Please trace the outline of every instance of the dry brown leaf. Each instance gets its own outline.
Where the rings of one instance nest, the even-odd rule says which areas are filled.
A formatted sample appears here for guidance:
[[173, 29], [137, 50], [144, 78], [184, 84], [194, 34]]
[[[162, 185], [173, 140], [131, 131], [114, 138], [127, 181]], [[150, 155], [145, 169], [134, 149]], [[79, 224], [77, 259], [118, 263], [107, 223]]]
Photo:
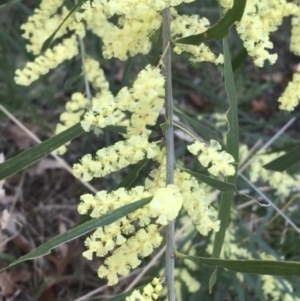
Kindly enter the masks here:
[[189, 93], [188, 95], [192, 103], [198, 107], [203, 108], [209, 104], [209, 102], [208, 98], [202, 95], [197, 94], [193, 93]]
[[265, 112], [270, 110], [270, 108], [268, 104], [266, 103], [265, 99], [261, 98], [259, 99], [253, 100], [252, 103], [252, 109], [251, 107], [250, 112], [255, 113]]
[[65, 256], [61, 256], [57, 255], [58, 256], [52, 255], [49, 256], [49, 260], [55, 265], [56, 271], [56, 276], [59, 276], [63, 274], [67, 266], [70, 262], [72, 258], [72, 252], [70, 248], [68, 248], [67, 253], [66, 252]]
[[[16, 125], [10, 125], [5, 131], [5, 135], [8, 139], [9, 138], [14, 141], [15, 144], [19, 150], [24, 150], [28, 148], [34, 144], [33, 140]], [[38, 131], [38, 127], [29, 125], [26, 125], [31, 131], [35, 133]]]
[[19, 234], [15, 236], [13, 240], [17, 247], [22, 253], [26, 254], [30, 252], [34, 247], [22, 234]]
[[1, 295], [5, 297], [8, 297], [13, 294], [15, 290], [14, 286], [14, 282], [11, 280], [11, 276], [8, 272], [4, 272], [0, 274], [0, 285]]
[[1, 293], [4, 297], [8, 297], [14, 294], [17, 288], [17, 282], [26, 282], [30, 279], [31, 275], [31, 273], [25, 270], [18, 270], [20, 271], [5, 272], [1, 273], [0, 276], [0, 285]]

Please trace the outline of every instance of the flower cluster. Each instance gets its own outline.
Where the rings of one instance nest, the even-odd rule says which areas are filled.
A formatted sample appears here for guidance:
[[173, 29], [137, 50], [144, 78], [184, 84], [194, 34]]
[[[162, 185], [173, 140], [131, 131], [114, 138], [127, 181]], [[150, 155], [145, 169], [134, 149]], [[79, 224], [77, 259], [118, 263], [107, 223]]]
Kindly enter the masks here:
[[119, 108], [123, 111], [127, 111], [132, 113], [130, 121], [130, 124], [127, 129], [128, 136], [135, 135], [142, 135], [144, 134], [149, 135], [151, 131], [146, 128], [146, 126], [154, 126], [164, 103], [164, 97], [165, 93], [164, 86], [165, 80], [161, 73], [160, 69], [148, 65], [139, 74], [131, 89], [126, 87], [122, 88], [116, 98]]
[[[184, 15], [179, 15], [176, 10], [172, 10], [172, 15], [173, 19], [171, 25], [172, 32], [172, 36], [174, 39], [180, 38], [184, 36], [188, 36], [192, 35], [199, 34], [205, 31], [210, 27], [210, 21], [206, 18], [201, 18], [197, 15], [190, 15], [192, 16]], [[185, 51], [191, 54], [193, 56], [189, 59], [192, 63], [201, 62], [205, 61], [210, 62], [217, 64], [223, 64], [224, 60], [222, 53], [217, 56], [209, 49], [210, 48], [203, 43], [199, 46], [181, 44], [177, 44], [174, 48], [174, 52], [180, 54]]]
[[199, 233], [206, 237], [211, 230], [218, 232], [220, 226], [220, 222], [217, 218], [218, 214], [215, 208], [211, 206], [211, 202], [206, 198], [203, 190], [200, 186], [200, 183], [193, 177], [186, 172], [176, 171], [175, 180], [176, 184], [179, 188], [184, 200], [183, 207], [186, 211], [196, 227]]
[[[205, 198], [205, 194], [204, 190], [200, 187], [200, 183], [193, 177], [187, 173], [179, 170], [175, 170], [174, 183], [179, 191], [183, 200], [182, 205], [193, 222], [200, 234], [206, 236], [211, 231], [218, 231], [219, 229], [220, 223], [217, 217], [218, 214], [215, 208], [211, 206], [211, 202]], [[145, 185], [146, 189], [152, 192], [158, 191], [160, 187], [164, 187], [166, 180], [166, 172], [165, 159], [161, 164], [159, 168], [154, 170], [149, 174], [149, 178], [146, 180]]]
[[73, 169], [74, 174], [76, 177], [80, 177], [85, 181], [89, 181], [94, 178], [101, 177], [124, 168], [131, 164], [134, 164], [145, 158], [145, 157], [149, 159], [153, 158], [158, 150], [158, 147], [156, 143], [149, 143], [147, 136], [133, 136], [128, 139], [124, 141], [120, 141], [111, 146], [101, 149], [97, 151], [95, 160], [90, 154], [85, 155], [81, 160], [81, 163], [74, 164]]
[[128, 297], [126, 297], [125, 301], [150, 301], [157, 300], [162, 290], [162, 283], [160, 278], [154, 278], [151, 283], [147, 284], [143, 289], [143, 290], [142, 294], [139, 290], [134, 290], [132, 294]]
[[[66, 108], [65, 112], [62, 113], [60, 117], [60, 123], [58, 123], [56, 129], [55, 134], [58, 134], [64, 131], [70, 127], [80, 122], [80, 120], [85, 111], [88, 101], [86, 97], [81, 93], [77, 92], [76, 92], [71, 95], [71, 100], [66, 103]], [[64, 154], [67, 150], [66, 146], [70, 143], [67, 143], [55, 151], [59, 154]]]
[[[83, 74], [85, 74], [88, 80], [92, 85], [96, 93], [95, 97], [91, 99], [87, 99], [82, 93], [76, 92], [71, 96], [71, 100], [67, 102], [65, 107], [66, 111], [62, 113], [60, 117], [60, 121], [57, 125], [55, 133], [58, 134], [62, 132], [72, 126], [80, 122], [87, 108], [91, 105], [95, 107], [99, 107], [102, 103], [106, 103], [106, 99], [112, 99], [113, 97], [109, 89], [109, 84], [105, 77], [104, 73], [97, 61], [90, 57], [87, 57], [84, 62]], [[116, 118], [113, 124], [124, 125], [125, 114], [119, 111], [119, 114], [115, 114]], [[66, 146], [70, 143], [67, 143], [55, 151], [62, 155], [66, 152]]]
[[153, 198], [150, 204], [150, 210], [153, 215], [158, 217], [156, 223], [163, 225], [167, 225], [170, 221], [175, 219], [178, 215], [183, 203], [183, 199], [181, 194], [177, 186], [173, 185], [169, 185], [165, 188], [161, 188], [157, 189]]
[[[28, 18], [27, 22], [22, 25], [21, 28], [24, 32], [22, 35], [29, 43], [26, 47], [27, 51], [31, 52], [36, 55], [40, 53], [43, 44], [49, 36], [49, 32], [53, 33], [59, 26], [67, 15], [68, 11], [66, 7], [63, 7], [61, 14], [56, 13], [59, 8], [64, 4], [64, 0], [55, 0], [53, 1], [42, 1], [39, 8], [35, 9], [33, 15]], [[65, 34], [67, 29], [65, 24], [57, 34], [56, 38], [58, 38]]]
[[[211, 140], [209, 145], [196, 141], [191, 145], [187, 147], [190, 152], [198, 157], [199, 162], [205, 167], [208, 167], [211, 163], [211, 167], [208, 168], [208, 170], [212, 175], [217, 176], [222, 173], [225, 176], [231, 176], [235, 174], [235, 169], [233, 163], [234, 163], [234, 159], [231, 155], [224, 151], [221, 151], [222, 147], [217, 141]], [[201, 152], [200, 154], [199, 156], [199, 152]]]
[[131, 89], [125, 87], [120, 90], [117, 96], [107, 95], [106, 100], [101, 102], [99, 101], [95, 102], [92, 107], [84, 116], [82, 123], [82, 127], [87, 131], [94, 127], [103, 128], [109, 125], [120, 125], [120, 122], [125, 112], [131, 113], [131, 118], [127, 127], [127, 134], [129, 137], [135, 135], [149, 135], [151, 131], [146, 128], [146, 126], [150, 126], [155, 124], [164, 103], [164, 79], [159, 68], [148, 65], [139, 74]]
[[[172, 185], [168, 186], [157, 191], [153, 194], [141, 186], [136, 187], [127, 192], [123, 187], [108, 194], [106, 191], [100, 191], [94, 196], [90, 194], [81, 195], [81, 202], [78, 207], [79, 214], [90, 213], [91, 217], [96, 218], [106, 214], [118, 208], [144, 198], [153, 197], [150, 204], [107, 226], [98, 228], [91, 236], [86, 239], [85, 244], [88, 249], [82, 255], [91, 261], [94, 254], [98, 257], [105, 257], [109, 252], [113, 254], [108, 256], [98, 270], [98, 274], [100, 278], [107, 278], [109, 286], [118, 283], [118, 275], [125, 276], [129, 274], [130, 270], [136, 268], [141, 262], [140, 258], [148, 256], [160, 245], [162, 238], [159, 232], [158, 226], [151, 222], [154, 218], [158, 224], [165, 225], [177, 216], [182, 204], [182, 198], [176, 186]], [[169, 205], [172, 201], [172, 206]]]
[[[239, 35], [244, 42], [244, 46], [250, 56], [254, 58], [254, 62], [257, 66], [262, 67], [267, 59], [273, 65], [277, 59], [277, 54], [271, 54], [268, 50], [273, 48], [273, 45], [269, 38], [270, 33], [276, 31], [283, 21], [283, 18], [294, 14], [298, 12], [299, 8], [296, 4], [287, 2], [286, 0], [265, 0], [263, 1], [257, 0], [247, 1], [245, 10], [241, 21], [237, 23], [236, 28]], [[230, 2], [224, 0], [219, 2], [228, 8]]]
[[299, 56], [300, 54], [300, 41], [299, 37], [300, 33], [300, 7], [298, 7], [298, 8], [295, 12], [292, 18], [292, 28], [291, 32], [290, 49], [295, 55]]
[[288, 85], [283, 93], [279, 98], [278, 101], [280, 104], [280, 109], [282, 110], [293, 111], [298, 104], [299, 104], [300, 96], [300, 65], [298, 65], [297, 70], [293, 77], [292, 81], [288, 83]]
[[40, 7], [35, 10], [33, 15], [28, 18], [27, 22], [20, 27], [24, 32], [23, 37], [27, 39], [29, 43], [26, 47], [28, 51], [33, 53], [34, 55], [38, 55], [33, 62], [28, 62], [23, 70], [20, 69], [16, 70], [15, 81], [17, 84], [27, 86], [38, 79], [41, 75], [45, 75], [51, 70], [55, 68], [66, 60], [70, 60], [78, 54], [79, 49], [77, 37], [83, 38], [85, 35], [85, 31], [84, 24], [77, 22], [74, 16], [70, 16], [60, 29], [55, 35], [53, 40], [63, 37], [68, 32], [72, 31], [76, 32], [51, 49], [47, 49], [45, 53], [40, 55], [39, 54], [44, 43], [54, 32], [58, 28], [70, 11], [65, 7], [61, 7], [61, 13], [57, 13], [57, 11], [62, 5], [64, 1], [62, 0], [49, 1], [43, 0], [40, 5]]
[[45, 75], [52, 69], [54, 69], [63, 62], [72, 58], [78, 54], [78, 43], [75, 35], [71, 37], [66, 39], [54, 47], [53, 50], [47, 49], [45, 53], [39, 56], [32, 62], [28, 62], [23, 70], [17, 69], [15, 75], [15, 82], [20, 85], [24, 85], [26, 86], [37, 80], [41, 75]]

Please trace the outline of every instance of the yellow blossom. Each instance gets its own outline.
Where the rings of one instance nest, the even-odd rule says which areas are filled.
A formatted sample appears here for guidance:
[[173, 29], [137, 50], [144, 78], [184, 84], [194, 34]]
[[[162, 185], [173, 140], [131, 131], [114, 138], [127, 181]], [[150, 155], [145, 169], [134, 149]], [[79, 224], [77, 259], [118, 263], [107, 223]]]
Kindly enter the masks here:
[[81, 177], [85, 181], [89, 181], [93, 178], [102, 177], [111, 173], [119, 170], [131, 164], [135, 164], [146, 157], [150, 159], [156, 154], [157, 146], [155, 143], [150, 143], [146, 136], [131, 136], [128, 140], [124, 141], [120, 141], [109, 147], [98, 150], [95, 160], [90, 154], [86, 155], [81, 159], [81, 163], [74, 164], [73, 168], [73, 172], [76, 177]]
[[[196, 141], [191, 145], [187, 147], [190, 152], [195, 155], [198, 155], [198, 159], [201, 164], [205, 167], [211, 166], [207, 169], [212, 175], [217, 176], [222, 173], [225, 176], [231, 176], [235, 174], [235, 169], [233, 163], [234, 163], [234, 159], [231, 155], [224, 151], [221, 151], [221, 146], [216, 140], [211, 140], [208, 146], [204, 143]], [[201, 151], [200, 155], [197, 154]]]
[[[205, 18], [201, 18], [197, 15], [190, 15], [192, 16], [184, 15], [180, 15], [174, 10], [172, 10], [173, 19], [171, 23], [171, 33], [174, 38], [179, 38], [192, 35], [199, 34], [207, 30], [210, 26], [210, 22]], [[222, 53], [217, 56], [203, 43], [199, 46], [180, 44], [175, 44], [174, 51], [179, 54], [185, 51], [191, 53], [192, 57], [189, 59], [193, 63], [206, 61], [208, 62], [212, 62], [216, 64], [223, 64], [224, 59]]]
[[29, 85], [34, 81], [36, 81], [41, 75], [48, 74], [49, 70], [54, 69], [63, 62], [72, 58], [78, 54], [78, 44], [76, 36], [72, 36], [55, 46], [52, 50], [48, 49], [44, 54], [39, 56], [32, 62], [27, 63], [27, 64], [23, 70], [18, 69], [15, 73], [15, 82], [20, 85], [25, 85], [25, 86]]
[[158, 189], [155, 193], [153, 198], [149, 206], [151, 211], [153, 215], [158, 217], [156, 222], [163, 225], [167, 225], [170, 221], [176, 218], [182, 206], [183, 200], [179, 190], [178, 190], [177, 186], [173, 185], [168, 185], [167, 187]]
[[278, 101], [280, 104], [280, 109], [282, 110], [293, 111], [298, 104], [299, 104], [300, 96], [300, 65], [298, 65], [296, 72], [293, 76], [293, 77], [292, 81], [288, 83], [288, 85], [283, 93], [279, 98]]
[[134, 290], [132, 294], [124, 299], [127, 301], [150, 301], [157, 300], [162, 290], [162, 286], [161, 279], [159, 278], [154, 278], [151, 283], [149, 283], [143, 288], [143, 292], [142, 293], [138, 290]]
[[[237, 22], [236, 27], [238, 34], [243, 41], [249, 55], [254, 58], [254, 62], [257, 66], [262, 67], [267, 59], [271, 65], [277, 61], [277, 54], [272, 54], [268, 51], [274, 47], [269, 37], [270, 33], [278, 29], [279, 26], [282, 22], [284, 17], [292, 15], [299, 10], [296, 4], [287, 2], [286, 0], [253, 0], [251, 1], [247, 1], [245, 10], [242, 18], [240, 22]], [[221, 4], [225, 5], [224, 8], [229, 8], [229, 1], [221, 0]]]

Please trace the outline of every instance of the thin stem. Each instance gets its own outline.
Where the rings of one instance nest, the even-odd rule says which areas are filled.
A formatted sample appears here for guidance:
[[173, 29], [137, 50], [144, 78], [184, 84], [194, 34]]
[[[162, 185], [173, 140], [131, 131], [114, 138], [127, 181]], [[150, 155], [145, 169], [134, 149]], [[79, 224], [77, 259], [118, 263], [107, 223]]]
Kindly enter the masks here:
[[239, 173], [239, 176], [252, 188], [264, 199], [274, 208], [277, 213], [283, 217], [288, 224], [290, 224], [295, 231], [300, 234], [300, 230], [294, 222], [277, 207], [273, 201], [269, 198], [259, 189], [253, 184], [241, 173]]
[[[88, 106], [89, 108], [92, 104], [92, 96], [90, 87], [89, 82], [87, 76], [85, 65], [85, 57], [86, 55], [84, 43], [81, 37], [78, 35], [77, 37], [79, 42], [80, 52], [81, 57], [82, 67], [84, 78], [85, 86], [85, 90], [88, 101]], [[74, 0], [75, 4], [78, 4], [78, 0]]]
[[85, 65], [85, 49], [83, 41], [80, 37], [78, 37], [79, 41], [80, 50], [81, 56], [82, 66], [84, 77], [85, 87], [86, 95], [88, 100], [89, 106], [91, 106], [92, 98], [92, 96], [88, 80]]
[[[168, 127], [165, 133], [166, 145], [166, 184], [174, 184], [174, 169], [175, 163], [174, 140], [173, 117], [173, 105], [172, 84], [171, 61], [171, 46], [168, 47], [170, 40], [170, 12], [168, 8], [163, 10], [162, 15], [163, 20], [162, 22], [163, 44], [163, 49], [167, 49], [166, 53], [163, 57], [164, 74], [166, 81], [165, 89], [166, 95], [165, 103], [166, 121], [168, 123]], [[168, 293], [168, 301], [176, 301], [175, 293], [174, 264], [175, 242], [175, 221], [171, 221], [167, 227], [166, 240], [166, 281]]]

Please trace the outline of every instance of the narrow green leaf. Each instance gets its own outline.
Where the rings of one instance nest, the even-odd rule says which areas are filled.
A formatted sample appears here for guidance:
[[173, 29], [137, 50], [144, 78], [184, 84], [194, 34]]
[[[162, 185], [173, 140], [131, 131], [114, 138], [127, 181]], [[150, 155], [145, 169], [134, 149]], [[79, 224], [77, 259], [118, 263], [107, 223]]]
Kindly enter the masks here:
[[218, 212], [218, 220], [220, 220], [220, 228], [218, 232], [216, 232], [213, 244], [213, 248], [212, 257], [219, 258], [222, 248], [226, 231], [227, 227], [229, 226], [230, 220], [231, 207], [233, 198], [233, 192], [228, 192], [226, 193], [222, 193], [221, 199]]
[[210, 40], [215, 39], [219, 40], [226, 37], [229, 33], [230, 28], [235, 22], [240, 21], [243, 15], [246, 4], [246, 0], [234, 0], [233, 7], [227, 11], [223, 18], [222, 18], [214, 25], [204, 32], [200, 34], [193, 35], [176, 40], [175, 43], [178, 43], [194, 45], [199, 45], [204, 42]]
[[1, 5], [0, 6], [0, 12], [4, 11], [5, 9], [12, 5], [21, 1], [23, 0], [11, 0], [6, 3]]
[[46, 51], [47, 50], [54, 39], [57, 33], [61, 28], [63, 25], [69, 18], [81, 5], [84, 0], [80, 0], [70, 11], [68, 14], [60, 24], [56, 30], [52, 33], [50, 37], [46, 39], [42, 46], [41, 51], [42, 52]]
[[248, 56], [248, 53], [245, 47], [243, 47], [241, 51], [238, 54], [232, 61], [232, 67], [234, 73], [243, 63], [244, 63]]
[[169, 123], [167, 122], [163, 122], [165, 123], [160, 124], [160, 127], [163, 132], [165, 132], [169, 127]]
[[270, 170], [281, 172], [287, 169], [300, 161], [300, 145], [298, 145], [291, 150], [285, 154], [274, 160], [263, 166], [265, 169]]
[[50, 153], [55, 150], [62, 145], [68, 142], [78, 136], [82, 134], [84, 131], [79, 123], [61, 133], [50, 138], [37, 145], [26, 150], [1, 164], [0, 165], [0, 179], [3, 179], [16, 173], [27, 167]]
[[[238, 105], [236, 93], [235, 82], [231, 62], [231, 58], [228, 41], [228, 38], [225, 38], [223, 43], [224, 53], [224, 78], [225, 88], [228, 96], [229, 102], [229, 109], [227, 112], [227, 117], [229, 128], [227, 135], [227, 152], [232, 155], [237, 163], [239, 159], [239, 135], [238, 112]], [[235, 177], [230, 180], [235, 182]]]
[[80, 218], [80, 221], [75, 224], [71, 229], [76, 228], [76, 227], [85, 223], [94, 219], [89, 215], [87, 214], [83, 216], [81, 220]]
[[300, 262], [292, 261], [261, 260], [239, 260], [219, 259], [202, 257], [190, 256], [175, 252], [175, 256], [181, 258], [186, 259], [202, 264], [214, 267], [222, 267], [232, 271], [244, 273], [267, 275], [290, 277], [295, 276], [300, 277]]
[[130, 189], [133, 184], [138, 178], [140, 172], [147, 166], [150, 161], [149, 159], [144, 159], [136, 165], [132, 171], [122, 180], [116, 188], [117, 189], [123, 187], [127, 188], [125, 189]]
[[220, 142], [220, 138], [218, 134], [214, 131], [203, 125], [194, 119], [188, 116], [178, 109], [179, 108], [174, 107], [174, 111], [180, 116], [180, 118], [186, 122], [194, 127], [197, 131], [199, 133], [206, 139], [208, 140], [213, 139]]
[[57, 236], [50, 240], [44, 244], [38, 247], [34, 250], [18, 259], [5, 268], [0, 271], [1, 272], [24, 261], [30, 260], [44, 256], [50, 253], [51, 250], [65, 243], [73, 240], [99, 227], [105, 226], [110, 224], [116, 221], [126, 215], [144, 206], [149, 203], [152, 198], [149, 197], [130, 204], [117, 209], [112, 212], [101, 217], [87, 222], [69, 230], [64, 233]]
[[[228, 153], [232, 155], [235, 160], [236, 164], [236, 173], [234, 176], [228, 177], [227, 182], [235, 185], [236, 183], [237, 174], [239, 157], [239, 138], [238, 115], [237, 101], [235, 85], [233, 72], [231, 62], [231, 58], [228, 40], [228, 36], [223, 40], [224, 62], [224, 76], [225, 88], [227, 92], [229, 101], [229, 109], [227, 112], [227, 118], [228, 122], [229, 130], [227, 134], [226, 149]], [[234, 195], [233, 191], [222, 193], [222, 195], [218, 213], [218, 218], [220, 221], [220, 229], [215, 235], [213, 244], [213, 248], [212, 257], [219, 258], [221, 253], [222, 248], [224, 241], [225, 234], [230, 220], [231, 206], [233, 199]], [[213, 274], [210, 283], [212, 286], [214, 278], [216, 279], [216, 275]], [[211, 285], [210, 289], [212, 289]]]
[[127, 132], [127, 128], [124, 126], [108, 126], [103, 129], [106, 130], [116, 133], [121, 134], [126, 134]]
[[179, 168], [183, 171], [190, 174], [191, 175], [200, 181], [222, 192], [237, 191], [237, 189], [235, 185], [230, 183], [225, 182], [212, 178], [208, 176], [203, 175], [199, 173], [194, 172], [188, 169], [183, 168]]
[[125, 63], [125, 67], [124, 69], [122, 78], [121, 83], [121, 87], [127, 86], [129, 82], [129, 78], [132, 65], [133, 61], [133, 57], [129, 57], [126, 61]]
[[216, 282], [217, 278], [217, 267], [216, 267], [213, 273], [210, 278], [209, 283], [209, 291], [210, 295], [212, 293], [212, 289]]
[[73, 86], [77, 81], [83, 77], [83, 73], [82, 73], [78, 75], [76, 75], [66, 80], [65, 84], [64, 85], [64, 89], [67, 89]]

